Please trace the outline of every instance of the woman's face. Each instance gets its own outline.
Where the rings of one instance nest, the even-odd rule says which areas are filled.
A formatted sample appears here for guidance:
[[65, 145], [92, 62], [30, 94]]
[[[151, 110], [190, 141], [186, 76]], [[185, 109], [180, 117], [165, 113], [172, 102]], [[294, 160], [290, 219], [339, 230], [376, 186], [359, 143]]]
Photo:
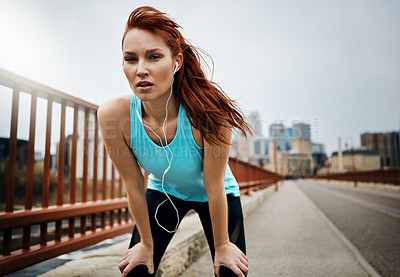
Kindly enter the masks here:
[[135, 28], [127, 32], [122, 46], [123, 54], [123, 70], [135, 95], [143, 101], [147, 101], [154, 100], [166, 95], [168, 97], [170, 92], [176, 59], [173, 58], [170, 50], [163, 40], [161, 36], [146, 30]]

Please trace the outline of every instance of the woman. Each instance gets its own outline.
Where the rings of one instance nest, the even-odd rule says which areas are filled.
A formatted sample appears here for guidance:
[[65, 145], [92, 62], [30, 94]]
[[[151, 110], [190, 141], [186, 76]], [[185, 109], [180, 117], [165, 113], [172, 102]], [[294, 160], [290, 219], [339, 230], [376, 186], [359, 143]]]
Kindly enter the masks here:
[[[124, 183], [131, 213], [136, 223], [129, 248], [118, 265], [123, 276], [154, 276], [166, 248], [184, 215], [192, 208], [199, 214], [213, 257], [216, 276], [246, 276], [248, 271], [248, 261], [245, 255], [245, 243], [243, 221], [238, 185], [227, 165], [232, 129], [237, 128], [245, 133], [249, 131], [249, 127], [244, 121], [241, 113], [234, 102], [225, 95], [218, 86], [206, 79], [200, 65], [198, 52], [182, 36], [178, 30], [179, 26], [162, 12], [150, 7], [141, 7], [131, 12], [122, 41], [123, 61], [123, 69], [132, 90], [133, 94], [108, 100], [99, 107], [98, 118], [105, 146]], [[146, 190], [139, 164], [142, 168], [150, 173]], [[113, 122], [117, 124], [114, 128], [109, 124]]]

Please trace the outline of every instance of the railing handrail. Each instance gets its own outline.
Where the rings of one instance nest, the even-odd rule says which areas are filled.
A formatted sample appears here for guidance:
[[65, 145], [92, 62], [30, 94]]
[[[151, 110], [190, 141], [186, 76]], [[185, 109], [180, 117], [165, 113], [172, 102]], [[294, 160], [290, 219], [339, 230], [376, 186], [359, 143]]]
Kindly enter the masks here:
[[76, 105], [93, 110], [98, 110], [98, 105], [91, 103], [53, 88], [27, 78], [9, 71], [0, 67], [0, 84], [10, 88], [14, 88], [17, 84], [20, 91], [31, 93], [36, 93], [38, 97], [46, 99], [48, 98], [47, 95], [51, 95], [53, 97], [53, 101], [61, 104], [62, 101], [65, 101], [67, 106], [71, 106], [72, 107]]
[[348, 174], [353, 174], [372, 173], [372, 174], [377, 173], [388, 172], [386, 173], [395, 172], [396, 172], [400, 170], [400, 168], [385, 168], [383, 169], [378, 169], [366, 170], [362, 170], [358, 169], [353, 171], [350, 170], [350, 171], [335, 172], [323, 174], [315, 175], [318, 176], [322, 176]]
[[325, 179], [340, 180], [347, 181], [370, 182], [377, 182], [393, 184], [400, 184], [400, 168], [391, 168], [389, 169], [367, 170], [362, 170], [345, 172], [331, 173], [312, 176], [308, 178]]
[[7, 229], [19, 228], [32, 225], [37, 225], [42, 223], [45, 221], [50, 222], [72, 217], [77, 217], [81, 216], [126, 208], [127, 199], [125, 197], [118, 199], [109, 199], [105, 200], [89, 201], [85, 203], [67, 204], [60, 206], [51, 206], [47, 208], [34, 208], [31, 210], [21, 210], [10, 213], [0, 213], [0, 231]]

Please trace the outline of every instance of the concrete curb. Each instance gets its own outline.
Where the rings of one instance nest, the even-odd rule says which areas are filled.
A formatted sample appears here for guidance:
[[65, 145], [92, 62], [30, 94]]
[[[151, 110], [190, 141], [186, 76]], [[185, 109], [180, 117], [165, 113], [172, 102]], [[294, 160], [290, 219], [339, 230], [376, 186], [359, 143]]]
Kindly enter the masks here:
[[[178, 276], [184, 272], [190, 265], [201, 257], [208, 249], [208, 245], [198, 215], [195, 213], [185, 217], [182, 221], [178, 230], [167, 249], [162, 260], [156, 276], [159, 277]], [[95, 254], [79, 260], [73, 260], [38, 277], [51, 277], [55, 276], [64, 277], [85, 277], [104, 276], [119, 277], [121, 274], [117, 266], [120, 258], [126, 251], [130, 240], [126, 240], [104, 249], [100, 250]], [[274, 185], [262, 190], [250, 193], [250, 195], [242, 195], [241, 199], [244, 217], [250, 214], [276, 189]]]

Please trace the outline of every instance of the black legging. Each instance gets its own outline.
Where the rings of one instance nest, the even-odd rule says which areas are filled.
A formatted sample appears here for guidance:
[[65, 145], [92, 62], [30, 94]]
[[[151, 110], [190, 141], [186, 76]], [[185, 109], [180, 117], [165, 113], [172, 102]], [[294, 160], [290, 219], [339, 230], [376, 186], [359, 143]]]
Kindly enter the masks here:
[[[167, 198], [165, 194], [154, 190], [148, 189], [146, 193], [146, 197], [153, 240], [154, 250], [153, 263], [154, 261], [154, 274], [148, 274], [146, 265], [140, 265], [131, 270], [127, 277], [154, 276], [159, 266], [162, 257], [174, 233], [168, 233], [159, 226], [155, 220], [154, 215], [158, 205]], [[179, 223], [187, 212], [192, 209], [198, 213], [209, 245], [213, 260], [214, 260], [215, 251], [213, 238], [212, 227], [209, 209], [208, 202], [202, 202], [186, 201], [170, 196], [179, 213]], [[228, 213], [228, 231], [231, 242], [238, 246], [240, 250], [246, 253], [245, 243], [245, 239], [242, 210], [240, 198], [232, 195], [227, 195]], [[177, 222], [176, 215], [176, 211], [168, 200], [158, 208], [157, 219], [162, 226], [168, 230], [174, 230]], [[140, 236], [137, 228], [135, 225], [132, 235], [131, 241], [129, 247], [130, 248], [140, 241]], [[232, 271], [222, 266], [220, 269], [220, 277], [236, 276]]]

